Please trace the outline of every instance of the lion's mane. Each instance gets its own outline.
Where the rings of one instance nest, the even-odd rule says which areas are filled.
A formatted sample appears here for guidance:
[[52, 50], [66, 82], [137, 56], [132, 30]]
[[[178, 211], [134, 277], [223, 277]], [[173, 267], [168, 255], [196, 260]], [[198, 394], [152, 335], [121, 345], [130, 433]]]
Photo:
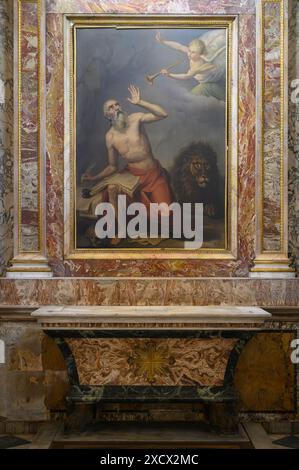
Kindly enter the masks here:
[[[204, 205], [204, 214], [205, 212], [205, 205], [214, 206], [214, 217], [221, 217], [223, 214], [223, 206], [220, 202], [219, 192], [220, 186], [220, 179], [217, 164], [217, 158], [216, 154], [210, 145], [202, 141], [192, 142], [188, 147], [183, 148], [175, 160], [172, 172], [172, 177], [173, 187], [177, 201], [181, 203], [187, 202], [191, 203], [202, 202]], [[205, 187], [200, 187], [194, 175], [191, 171], [191, 162], [197, 159], [201, 163], [206, 162], [209, 167], [208, 173], [209, 181]]]

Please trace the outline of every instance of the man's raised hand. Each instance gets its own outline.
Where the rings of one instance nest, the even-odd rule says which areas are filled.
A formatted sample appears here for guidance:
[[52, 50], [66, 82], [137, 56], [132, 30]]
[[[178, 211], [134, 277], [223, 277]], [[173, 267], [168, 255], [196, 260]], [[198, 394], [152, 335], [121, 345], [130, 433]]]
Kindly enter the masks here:
[[127, 98], [129, 102], [135, 105], [138, 105], [140, 102], [141, 101], [140, 96], [140, 92], [139, 88], [135, 86], [130, 84], [130, 85], [128, 88], [129, 91], [131, 95], [129, 98]]

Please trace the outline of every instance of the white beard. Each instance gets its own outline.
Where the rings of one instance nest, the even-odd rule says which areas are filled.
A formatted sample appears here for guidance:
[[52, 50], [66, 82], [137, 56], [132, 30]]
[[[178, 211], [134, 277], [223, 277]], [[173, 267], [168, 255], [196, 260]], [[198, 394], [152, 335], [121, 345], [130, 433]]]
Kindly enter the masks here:
[[127, 127], [128, 121], [128, 117], [126, 112], [120, 111], [118, 114], [116, 119], [112, 120], [112, 125], [115, 129], [120, 130], [122, 130]]

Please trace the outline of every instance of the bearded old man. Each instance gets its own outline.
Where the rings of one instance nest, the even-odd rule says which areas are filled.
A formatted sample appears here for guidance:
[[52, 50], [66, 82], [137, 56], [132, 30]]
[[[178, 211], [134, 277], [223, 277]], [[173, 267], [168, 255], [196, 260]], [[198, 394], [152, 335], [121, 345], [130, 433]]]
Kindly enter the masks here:
[[[99, 181], [109, 176], [118, 171], [118, 156], [122, 156], [127, 163], [126, 168], [122, 171], [127, 171], [134, 175], [139, 177], [140, 182], [139, 191], [139, 202], [143, 203], [149, 211], [150, 203], [165, 203], [169, 205], [173, 202], [173, 197], [167, 172], [154, 157], [149, 139], [144, 128], [144, 124], [158, 121], [164, 119], [168, 116], [166, 112], [161, 106], [142, 100], [140, 96], [140, 91], [138, 87], [130, 85], [128, 89], [130, 93], [129, 102], [143, 108], [148, 112], [136, 112], [128, 115], [122, 108], [119, 102], [111, 98], [105, 102], [103, 108], [104, 115], [112, 125], [106, 134], [106, 144], [108, 155], [108, 164], [102, 171], [95, 175], [91, 175], [86, 172], [82, 177], [82, 181]], [[118, 195], [118, 187], [109, 187], [108, 189], [110, 202], [114, 202]]]

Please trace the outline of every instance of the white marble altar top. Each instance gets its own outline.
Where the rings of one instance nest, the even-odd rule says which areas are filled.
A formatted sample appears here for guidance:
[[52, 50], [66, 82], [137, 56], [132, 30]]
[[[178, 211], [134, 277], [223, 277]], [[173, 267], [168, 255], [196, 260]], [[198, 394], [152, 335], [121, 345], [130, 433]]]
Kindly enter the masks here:
[[259, 307], [241, 306], [187, 306], [184, 305], [180, 306], [49, 306], [41, 307], [30, 314], [37, 319], [43, 326], [62, 327], [66, 324], [75, 324], [124, 323], [168, 323], [172, 324], [181, 323], [186, 323], [195, 324], [202, 323], [206, 324], [221, 323], [227, 324], [262, 323], [267, 319], [271, 318], [271, 314]]

